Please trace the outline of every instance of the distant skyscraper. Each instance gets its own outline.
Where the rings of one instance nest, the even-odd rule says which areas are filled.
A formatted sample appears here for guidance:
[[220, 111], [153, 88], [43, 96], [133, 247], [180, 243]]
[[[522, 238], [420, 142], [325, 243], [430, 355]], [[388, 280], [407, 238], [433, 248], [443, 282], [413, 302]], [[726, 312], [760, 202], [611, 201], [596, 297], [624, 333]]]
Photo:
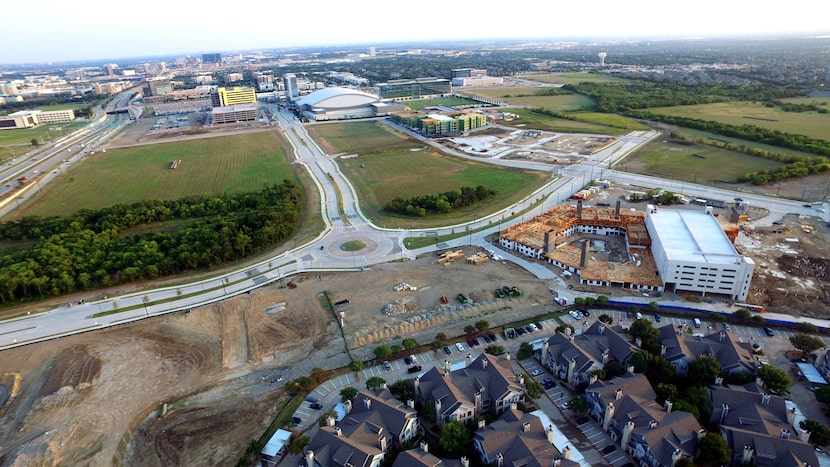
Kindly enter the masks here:
[[600, 60], [600, 66], [603, 67], [604, 67], [605, 63], [605, 59], [607, 55], [608, 54], [604, 52], [600, 52], [598, 55]]
[[222, 60], [221, 58], [221, 54], [219, 53], [210, 53], [206, 54], [202, 54], [202, 62], [205, 63], [213, 63], [220, 64]]
[[376, 49], [373, 45], [372, 47], [369, 47], [369, 56], [373, 56], [372, 57], [376, 56]]
[[115, 74], [115, 69], [119, 66], [116, 64], [106, 64], [105, 67], [107, 76], [114, 76]]
[[285, 74], [283, 79], [286, 98], [289, 102], [293, 102], [297, 98], [299, 97], [299, 92], [296, 75], [291, 73], [287, 73], [289, 74]]

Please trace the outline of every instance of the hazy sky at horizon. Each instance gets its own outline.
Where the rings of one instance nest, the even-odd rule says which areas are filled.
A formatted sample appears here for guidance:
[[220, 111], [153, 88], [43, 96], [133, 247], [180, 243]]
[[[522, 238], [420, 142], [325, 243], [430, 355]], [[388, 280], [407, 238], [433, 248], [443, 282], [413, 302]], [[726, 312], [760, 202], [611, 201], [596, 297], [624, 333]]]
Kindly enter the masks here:
[[671, 37], [830, 32], [830, 4], [813, 0], [794, 0], [784, 3], [753, 2], [737, 0], [698, 0], [694, 2], [667, 2], [663, 0], [642, 0], [638, 2], [599, 0], [594, 2], [535, 0], [516, 3], [486, 0], [471, 8], [443, 8], [433, 3], [368, 0], [357, 2], [326, 0], [287, 3], [257, 0], [225, 4], [148, 0], [130, 3], [120, 3], [91, 0], [72, 2], [53, 0], [30, 0], [9, 3], [2, 8], [0, 63], [54, 62], [163, 55], [199, 54], [204, 52], [347, 44], [381, 44], [390, 42], [487, 38], [491, 39], [528, 37], [552, 39], [606, 37]]

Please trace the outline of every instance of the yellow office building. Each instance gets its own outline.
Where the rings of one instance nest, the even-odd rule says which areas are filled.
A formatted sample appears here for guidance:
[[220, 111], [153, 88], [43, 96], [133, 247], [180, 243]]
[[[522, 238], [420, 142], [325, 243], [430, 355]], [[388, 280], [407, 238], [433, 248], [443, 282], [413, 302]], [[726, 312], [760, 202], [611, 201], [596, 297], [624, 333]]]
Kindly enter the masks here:
[[224, 107], [242, 104], [256, 103], [256, 95], [253, 88], [245, 87], [236, 87], [230, 88], [218, 87], [212, 96], [212, 103], [213, 107]]

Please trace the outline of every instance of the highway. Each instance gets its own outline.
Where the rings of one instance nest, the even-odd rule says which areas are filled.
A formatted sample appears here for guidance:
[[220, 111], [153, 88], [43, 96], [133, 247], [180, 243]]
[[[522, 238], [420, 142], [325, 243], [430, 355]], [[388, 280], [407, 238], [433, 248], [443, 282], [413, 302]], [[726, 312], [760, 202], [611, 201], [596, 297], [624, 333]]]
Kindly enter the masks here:
[[[277, 110], [278, 124], [293, 147], [296, 159], [310, 174], [320, 193], [320, 205], [325, 221], [325, 229], [312, 241], [295, 249], [229, 273], [199, 281], [82, 303], [66, 304], [42, 313], [27, 314], [0, 322], [0, 349], [12, 347], [174, 312], [181, 312], [251, 290], [301, 272], [354, 270], [435, 250], [435, 246], [409, 251], [402, 245], [405, 237], [446, 235], [463, 231], [471, 233], [438, 246], [444, 248], [471, 244], [486, 245], [483, 239], [511, 219], [519, 221], [553, 208], [594, 178], [612, 179], [616, 182], [652, 188], [658, 187], [692, 196], [731, 201], [736, 192], [686, 183], [678, 191], [679, 182], [617, 171], [608, 169], [660, 134], [656, 132], [635, 132], [620, 138], [617, 142], [587, 158], [584, 163], [560, 169], [556, 166], [496, 159], [491, 163], [511, 166], [530, 167], [551, 172], [550, 181], [514, 205], [469, 223], [419, 230], [395, 229], [374, 225], [361, 211], [355, 190], [339, 169], [334, 156], [325, 154], [308, 135], [304, 127], [289, 113]], [[130, 122], [128, 118], [103, 115], [79, 135], [68, 137], [76, 151], [68, 162], [80, 160], [87, 151]], [[797, 202], [739, 193], [746, 202], [771, 210], [770, 222], [789, 212], [816, 216], [816, 211]], [[553, 277], [553, 272], [508, 253], [504, 257], [524, 267], [541, 278]], [[61, 141], [45, 152], [42, 164], [63, 163], [61, 157], [67, 146]], [[357, 253], [347, 253], [334, 246], [351, 239], [359, 239], [371, 247]], [[0, 210], [0, 216], [15, 206], [7, 202]], [[53, 170], [41, 183], [61, 174]], [[453, 153], [459, 157], [483, 160], [461, 153]], [[424, 138], [425, 144], [436, 144]]]

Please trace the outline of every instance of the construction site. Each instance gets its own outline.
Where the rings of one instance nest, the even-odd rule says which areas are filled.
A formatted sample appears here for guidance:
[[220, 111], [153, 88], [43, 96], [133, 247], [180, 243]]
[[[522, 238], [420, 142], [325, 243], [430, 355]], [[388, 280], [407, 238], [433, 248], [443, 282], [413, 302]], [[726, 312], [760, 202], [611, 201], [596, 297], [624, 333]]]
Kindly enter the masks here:
[[479, 157], [529, 161], [555, 165], [567, 165], [580, 162], [587, 156], [594, 154], [615, 143], [617, 138], [599, 135], [570, 135], [537, 130], [518, 130], [496, 126], [492, 126], [468, 135], [441, 138], [436, 140], [451, 149]]

